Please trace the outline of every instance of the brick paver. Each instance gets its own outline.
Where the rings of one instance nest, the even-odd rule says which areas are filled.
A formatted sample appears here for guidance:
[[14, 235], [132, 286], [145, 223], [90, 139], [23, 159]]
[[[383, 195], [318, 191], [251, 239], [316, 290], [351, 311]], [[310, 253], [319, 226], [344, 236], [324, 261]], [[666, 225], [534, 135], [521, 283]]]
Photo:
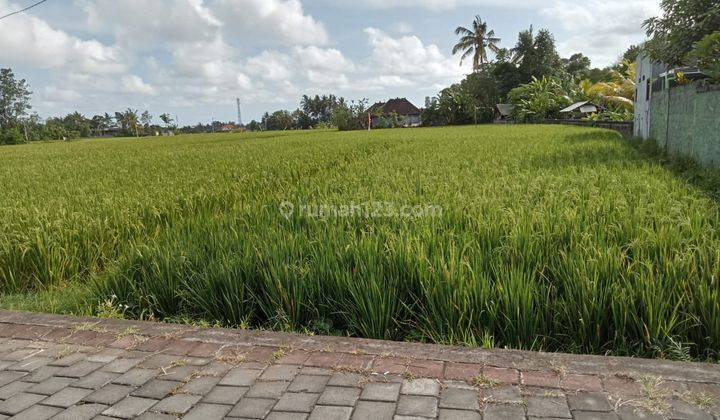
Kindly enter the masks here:
[[720, 365], [465, 348], [251, 331], [212, 329], [118, 320], [105, 320], [0, 311], [0, 419], [180, 418], [208, 420], [231, 417], [265, 419], [397, 419], [489, 420], [496, 419], [699, 419], [720, 420]]

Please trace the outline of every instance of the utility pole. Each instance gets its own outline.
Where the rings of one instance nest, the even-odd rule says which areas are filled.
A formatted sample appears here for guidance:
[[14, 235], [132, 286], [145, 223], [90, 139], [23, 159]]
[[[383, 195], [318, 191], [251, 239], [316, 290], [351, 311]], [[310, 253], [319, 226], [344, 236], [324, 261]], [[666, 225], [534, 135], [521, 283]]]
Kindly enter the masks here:
[[237, 119], [238, 125], [239, 127], [243, 125], [242, 121], [241, 106], [240, 98], [236, 98], [237, 106]]
[[215, 133], [215, 129], [214, 124], [215, 120], [213, 115], [211, 118], [211, 125], [212, 133]]

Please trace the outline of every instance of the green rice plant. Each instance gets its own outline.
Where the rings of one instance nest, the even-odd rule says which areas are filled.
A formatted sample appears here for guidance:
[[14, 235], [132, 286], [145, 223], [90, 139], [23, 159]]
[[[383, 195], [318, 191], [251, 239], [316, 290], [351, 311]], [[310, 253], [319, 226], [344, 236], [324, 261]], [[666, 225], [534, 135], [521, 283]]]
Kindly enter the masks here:
[[[514, 125], [346, 132], [327, 131], [178, 136], [174, 138], [91, 140], [0, 148], [0, 307], [98, 315], [109, 300], [127, 317], [337, 334], [377, 338], [571, 352], [717, 360], [720, 343], [720, 215], [717, 198], [718, 173], [689, 165], [669, 164], [648, 145], [633, 145], [610, 131], [575, 127]], [[403, 206], [441, 206], [441, 213], [417, 217], [397, 214]], [[361, 206], [355, 214], [312, 213], [318, 206]], [[282, 214], [280, 203], [291, 203], [293, 212]]]

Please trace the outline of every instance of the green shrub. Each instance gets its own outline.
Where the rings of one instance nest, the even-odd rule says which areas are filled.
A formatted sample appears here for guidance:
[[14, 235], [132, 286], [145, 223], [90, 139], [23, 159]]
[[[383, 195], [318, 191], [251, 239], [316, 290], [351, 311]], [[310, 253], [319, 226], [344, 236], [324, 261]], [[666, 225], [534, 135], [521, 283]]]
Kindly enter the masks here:
[[720, 31], [706, 36], [695, 45], [694, 49], [691, 54], [691, 57], [695, 59], [699, 68], [714, 81], [720, 82]]
[[12, 127], [7, 129], [0, 131], [0, 145], [13, 145], [25, 143], [25, 137], [23, 133], [20, 129], [15, 127]]

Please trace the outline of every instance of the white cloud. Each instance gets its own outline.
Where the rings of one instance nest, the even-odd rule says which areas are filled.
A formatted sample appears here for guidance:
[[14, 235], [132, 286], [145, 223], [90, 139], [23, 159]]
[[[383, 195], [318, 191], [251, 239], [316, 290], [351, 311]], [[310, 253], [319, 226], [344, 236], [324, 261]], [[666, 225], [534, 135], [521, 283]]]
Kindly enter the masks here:
[[[44, 20], [28, 14], [19, 14], [2, 22], [2, 36], [0, 36], [0, 60], [5, 64], [30, 66], [38, 68], [49, 69], [69, 68], [89, 73], [116, 73], [124, 71], [126, 67], [123, 58], [117, 49], [103, 44], [96, 40], [84, 40], [78, 37], [54, 28]], [[11, 4], [4, 0], [0, 0], [0, 15], [18, 8]]]
[[215, 37], [221, 25], [201, 0], [85, 0], [82, 6], [86, 13], [88, 25], [91, 30], [101, 33], [110, 31], [114, 34], [117, 42], [122, 45], [135, 50], [149, 49], [161, 44], [202, 40], [209, 40]]
[[608, 65], [615, 61], [630, 45], [642, 42], [645, 37], [641, 24], [645, 19], [660, 14], [659, 3], [655, 0], [588, 0], [582, 3], [578, 3], [565, 0], [558, 0], [539, 11], [541, 15], [559, 24], [569, 34], [558, 41], [558, 48], [561, 55], [568, 56], [579, 51], [591, 58], [596, 66]]
[[148, 83], [144, 82], [142, 78], [136, 75], [126, 75], [121, 78], [121, 91], [124, 93], [134, 94], [149, 95], [153, 95], [156, 93], [154, 88]]
[[217, 0], [217, 16], [225, 23], [229, 31], [239, 36], [251, 36], [254, 44], [267, 44], [278, 43], [286, 45], [321, 45], [329, 43], [329, 37], [322, 23], [304, 12], [302, 4], [299, 0]]
[[366, 28], [364, 31], [368, 37], [372, 51], [370, 59], [372, 68], [382, 75], [409, 76], [438, 79], [453, 79], [467, 73], [459, 66], [459, 62], [455, 59], [446, 57], [435, 44], [425, 45], [419, 37], [412, 35], [407, 35], [395, 38], [376, 28]]

